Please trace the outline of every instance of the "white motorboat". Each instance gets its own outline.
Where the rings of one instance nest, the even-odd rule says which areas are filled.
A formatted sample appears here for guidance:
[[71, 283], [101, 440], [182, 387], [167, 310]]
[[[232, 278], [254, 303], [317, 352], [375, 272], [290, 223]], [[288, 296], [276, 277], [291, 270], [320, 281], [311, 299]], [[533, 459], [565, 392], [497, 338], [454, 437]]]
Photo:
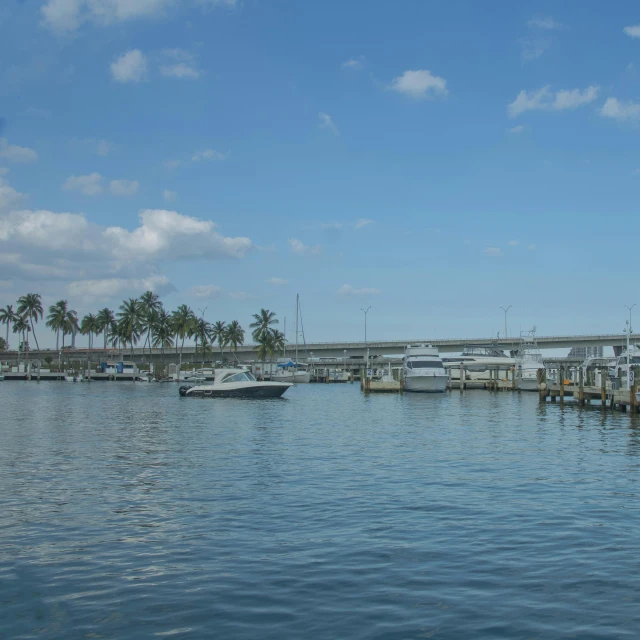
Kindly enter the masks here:
[[421, 345], [419, 346], [406, 346], [403, 362], [403, 381], [405, 391], [416, 392], [445, 392], [448, 378], [437, 348], [430, 345]]
[[631, 346], [628, 353], [626, 347], [620, 355], [609, 360], [608, 364], [610, 377], [626, 378], [627, 374], [627, 365], [634, 366], [640, 366], [640, 349], [634, 345], [630, 345]]
[[545, 368], [543, 358], [536, 341], [534, 329], [521, 335], [516, 360], [516, 383], [518, 388], [523, 391], [538, 391], [538, 371]]
[[82, 376], [73, 374], [68, 374], [66, 375], [65, 376], [65, 382], [75, 383], [78, 382], [82, 382], [83, 380]]
[[466, 345], [460, 356], [447, 356], [442, 358], [445, 370], [450, 371], [452, 380], [460, 380], [460, 364], [464, 365], [466, 381], [489, 381], [491, 377], [491, 371], [497, 370], [506, 377], [515, 364], [515, 359], [506, 355], [504, 351], [496, 345]]
[[179, 389], [180, 396], [187, 397], [213, 398], [218, 397], [261, 398], [275, 398], [280, 397], [294, 384], [287, 382], [265, 381], [258, 381], [248, 370], [228, 369], [216, 369], [215, 374], [215, 379], [213, 383], [207, 383], [194, 386], [183, 385]]

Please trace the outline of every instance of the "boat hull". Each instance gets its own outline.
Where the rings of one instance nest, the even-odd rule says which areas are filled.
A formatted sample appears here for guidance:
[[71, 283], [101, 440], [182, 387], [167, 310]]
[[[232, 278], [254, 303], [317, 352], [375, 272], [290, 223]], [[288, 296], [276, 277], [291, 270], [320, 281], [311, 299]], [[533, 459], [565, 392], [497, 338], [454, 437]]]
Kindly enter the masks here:
[[300, 383], [309, 383], [311, 376], [310, 372], [298, 372], [290, 374], [288, 373], [280, 375], [275, 375], [271, 377], [271, 380], [275, 382], [283, 382], [299, 384]]
[[447, 376], [420, 376], [412, 375], [404, 378], [404, 390], [408, 392], [437, 393], [441, 393], [446, 391], [447, 380]]
[[225, 388], [221, 385], [216, 389], [211, 386], [207, 387], [180, 388], [180, 395], [184, 397], [205, 398], [252, 398], [256, 399], [273, 398], [279, 398], [293, 385], [285, 384], [272, 383], [253, 386], [249, 386], [240, 388]]
[[520, 378], [518, 381], [518, 388], [522, 391], [538, 391], [538, 383], [537, 378], [533, 379], [534, 378]]

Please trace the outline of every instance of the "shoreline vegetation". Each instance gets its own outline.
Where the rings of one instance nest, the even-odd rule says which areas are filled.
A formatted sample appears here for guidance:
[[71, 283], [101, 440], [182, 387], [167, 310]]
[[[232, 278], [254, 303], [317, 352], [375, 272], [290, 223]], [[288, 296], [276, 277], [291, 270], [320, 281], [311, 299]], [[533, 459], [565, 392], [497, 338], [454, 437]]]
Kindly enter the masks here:
[[[89, 349], [93, 348], [94, 339], [102, 335], [104, 350], [111, 348], [123, 354], [129, 348], [133, 360], [133, 349], [142, 344], [143, 356], [147, 348], [161, 349], [163, 371], [165, 367], [165, 350], [174, 348], [182, 370], [182, 356], [185, 340], [194, 340], [196, 353], [207, 359], [212, 353], [212, 346], [217, 343], [223, 363], [227, 346], [230, 354], [237, 361], [236, 350], [245, 343], [245, 331], [237, 320], [208, 322], [202, 317], [198, 317], [190, 307], [183, 304], [171, 312], [165, 309], [157, 294], [147, 291], [137, 298], [129, 298], [121, 303], [117, 312], [107, 307], [86, 315], [81, 320], [76, 311], [70, 307], [67, 300], [60, 300], [48, 308], [46, 317], [40, 293], [31, 293], [21, 296], [15, 304], [0, 308], [0, 325], [6, 325], [5, 337], [0, 337], [0, 352], [10, 351], [9, 336], [13, 333], [18, 340], [18, 353], [28, 355], [30, 348], [30, 333], [40, 351], [35, 328], [40, 320], [45, 320], [45, 326], [55, 334], [59, 371], [63, 354], [68, 360], [75, 348], [77, 335], [87, 336]], [[258, 346], [258, 359], [264, 363], [285, 348], [286, 342], [285, 335], [274, 326], [280, 323], [274, 312], [263, 308], [252, 316], [254, 321], [249, 325], [253, 339]], [[64, 346], [67, 338], [71, 340], [71, 352]], [[51, 368], [53, 359], [48, 357], [44, 359]]]

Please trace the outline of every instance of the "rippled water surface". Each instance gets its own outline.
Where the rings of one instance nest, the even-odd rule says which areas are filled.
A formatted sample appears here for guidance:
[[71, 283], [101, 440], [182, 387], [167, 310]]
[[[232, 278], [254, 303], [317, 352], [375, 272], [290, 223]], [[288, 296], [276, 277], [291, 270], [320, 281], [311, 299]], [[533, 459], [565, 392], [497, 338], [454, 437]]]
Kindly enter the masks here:
[[362, 396], [357, 385], [300, 385], [281, 400], [198, 400], [177, 397], [177, 385], [26, 383], [0, 382], [0, 637], [5, 638], [542, 638], [636, 638], [640, 636], [640, 422], [636, 416], [558, 405], [538, 406], [536, 394], [471, 392], [432, 396]]

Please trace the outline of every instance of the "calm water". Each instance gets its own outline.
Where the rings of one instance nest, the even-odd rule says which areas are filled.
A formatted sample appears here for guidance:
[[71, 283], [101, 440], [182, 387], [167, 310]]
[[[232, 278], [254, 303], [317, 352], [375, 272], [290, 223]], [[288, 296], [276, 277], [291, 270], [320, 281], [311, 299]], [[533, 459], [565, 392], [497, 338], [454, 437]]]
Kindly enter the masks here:
[[640, 424], [637, 416], [538, 404], [536, 395], [472, 392], [435, 396], [362, 396], [357, 385], [305, 385], [294, 388], [284, 400], [261, 401], [180, 399], [175, 385], [23, 383], [0, 383], [0, 637], [5, 638], [487, 638], [637, 638], [640, 633]]

